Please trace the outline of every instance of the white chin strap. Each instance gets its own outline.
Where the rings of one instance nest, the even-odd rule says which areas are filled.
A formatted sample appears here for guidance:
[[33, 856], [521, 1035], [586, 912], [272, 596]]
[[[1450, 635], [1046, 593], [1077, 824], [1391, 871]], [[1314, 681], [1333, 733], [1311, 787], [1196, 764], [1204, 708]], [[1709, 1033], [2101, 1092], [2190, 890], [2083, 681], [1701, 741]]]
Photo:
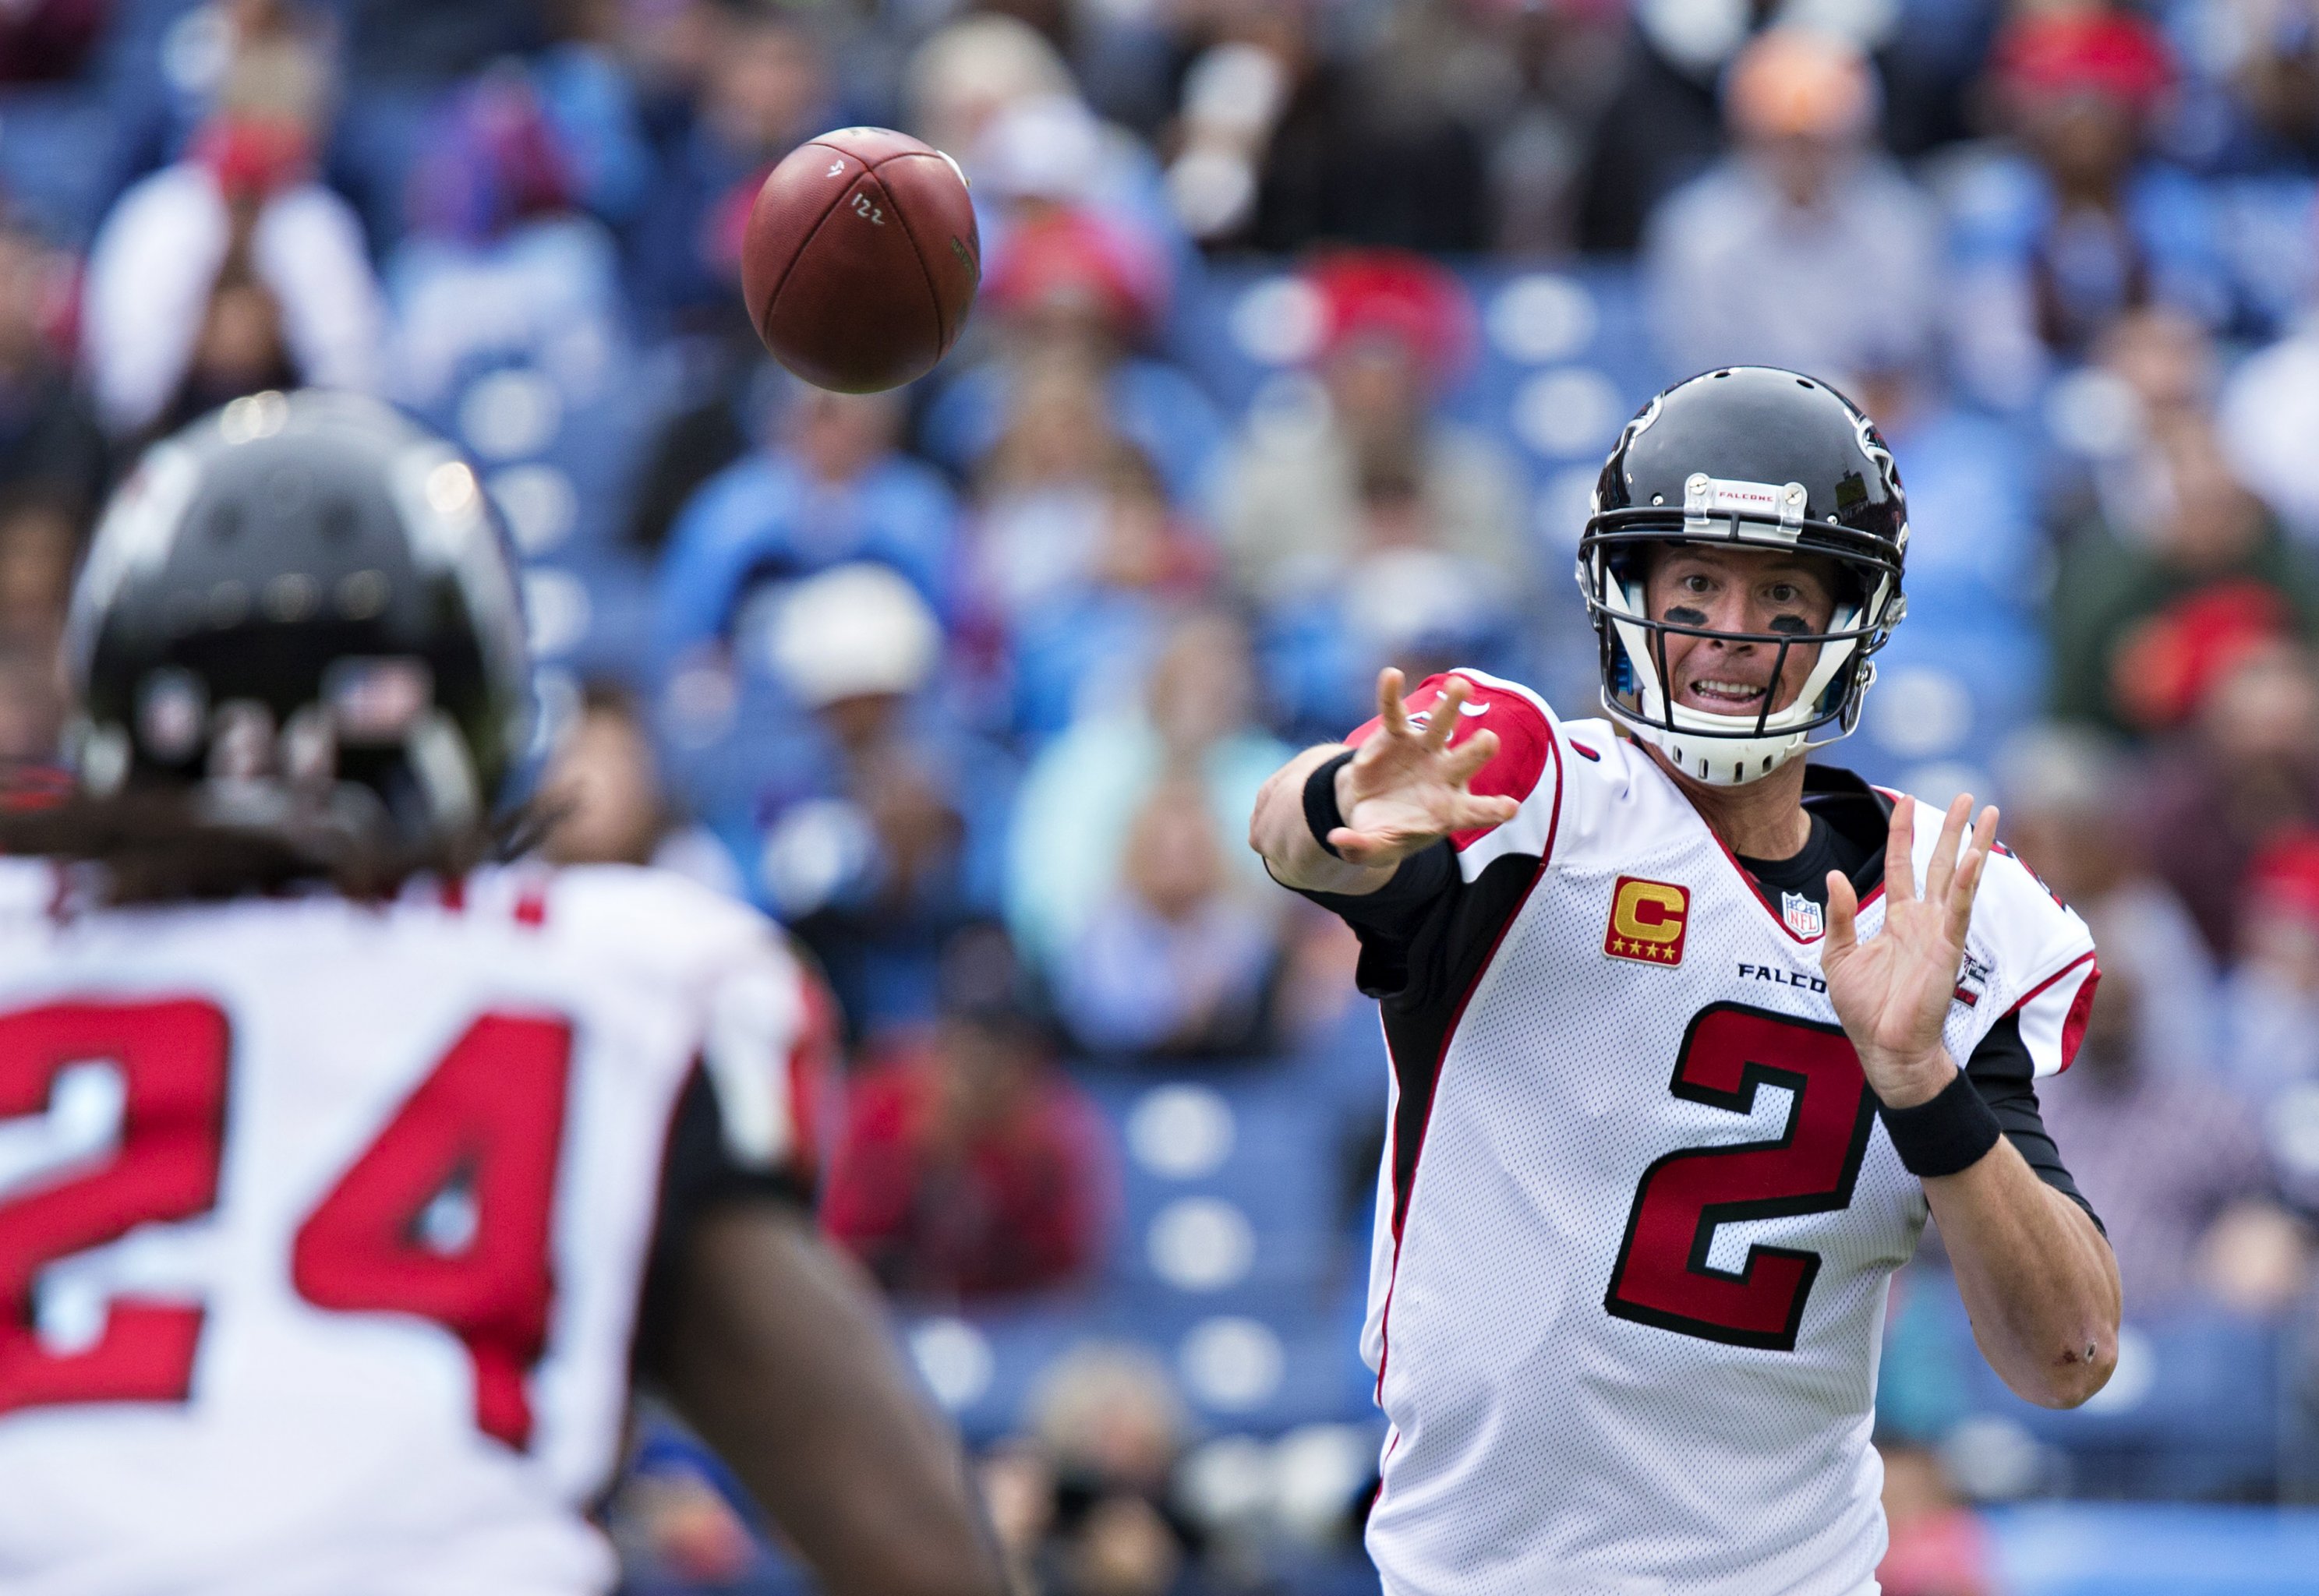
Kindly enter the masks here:
[[[1647, 628], [1636, 619], [1645, 613], [1642, 590], [1608, 578], [1600, 587], [1636, 683], [1637, 710], [1620, 705], [1606, 681], [1602, 696], [1603, 708], [1638, 740], [1657, 748], [1686, 776], [1712, 786], [1737, 786], [1761, 780], [1807, 750], [1809, 724], [1819, 717], [1819, 702], [1840, 672], [1848, 668], [1858, 642], [1856, 638], [1827, 644], [1793, 702], [1764, 717], [1760, 734], [1755, 715], [1720, 715], [1678, 704], [1670, 712]], [[1856, 708], [1869, 683], [1863, 681], [1852, 714], [1835, 725], [1819, 741], [1831, 743], [1849, 734], [1856, 723]], [[1862, 624], [1863, 609], [1839, 610], [1827, 627], [1830, 632], [1850, 631]], [[1882, 582], [1870, 606], [1881, 602]]]

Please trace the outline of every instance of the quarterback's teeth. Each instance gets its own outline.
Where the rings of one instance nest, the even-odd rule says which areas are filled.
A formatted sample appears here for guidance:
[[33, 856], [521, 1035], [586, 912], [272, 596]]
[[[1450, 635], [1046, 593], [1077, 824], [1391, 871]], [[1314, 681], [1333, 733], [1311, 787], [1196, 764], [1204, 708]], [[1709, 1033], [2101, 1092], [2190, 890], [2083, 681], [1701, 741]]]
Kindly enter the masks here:
[[1694, 690], [1702, 696], [1729, 699], [1737, 702], [1751, 701], [1761, 696], [1764, 690], [1758, 686], [1736, 682], [1709, 680], [1697, 682]]

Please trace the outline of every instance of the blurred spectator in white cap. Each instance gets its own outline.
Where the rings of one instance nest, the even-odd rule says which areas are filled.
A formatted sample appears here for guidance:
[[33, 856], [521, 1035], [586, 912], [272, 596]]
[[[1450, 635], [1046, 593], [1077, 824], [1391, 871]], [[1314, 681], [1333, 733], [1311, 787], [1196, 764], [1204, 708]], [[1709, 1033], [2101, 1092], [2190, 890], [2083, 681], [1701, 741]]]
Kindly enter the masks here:
[[1647, 228], [1644, 263], [1656, 333], [1672, 369], [1683, 373], [1741, 363], [1778, 365], [1844, 383], [1863, 372], [1914, 365], [1928, 354], [1936, 312], [1942, 239], [1935, 206], [1876, 145], [1878, 80], [1863, 53], [1848, 41], [1803, 28], [1783, 26], [1756, 36], [1733, 59], [1722, 90], [1725, 115], [1737, 147], [1733, 154], [1662, 203]]
[[[1232, 838], [1243, 830], [1258, 789], [1282, 756], [1283, 745], [1252, 722], [1254, 671], [1246, 632], [1232, 617], [1208, 610], [1182, 618], [1151, 670], [1141, 700], [1084, 717], [1046, 746], [1026, 772], [1011, 826], [1006, 870], [1006, 915], [1019, 947], [1040, 968], [1052, 971], [1070, 956], [1097, 905], [1121, 879], [1131, 827], [1154, 787], [1173, 776], [1195, 780], [1219, 835]], [[1253, 888], [1267, 882], [1261, 861], [1243, 848], [1229, 849], [1232, 870]]]
[[1011, 762], [961, 729], [944, 714], [936, 688], [944, 640], [934, 613], [910, 582], [884, 564], [858, 561], [795, 582], [771, 598], [766, 655], [788, 699], [808, 717], [807, 748], [759, 801], [757, 882], [768, 905], [819, 957], [857, 1035], [920, 1022], [932, 1014], [940, 949], [962, 926], [996, 912], [1005, 815], [1014, 785]]
[[1260, 607], [1331, 589], [1368, 546], [1362, 485], [1384, 474], [1411, 480], [1436, 546], [1487, 568], [1506, 595], [1529, 592], [1534, 580], [1517, 467], [1494, 441], [1439, 414], [1439, 400], [1471, 354], [1473, 311], [1461, 284], [1441, 266], [1422, 257], [1387, 250], [1350, 250], [1322, 256], [1304, 275], [1319, 310], [1318, 388], [1288, 411], [1259, 410], [1247, 423], [1224, 489], [1220, 528], [1235, 585]]
[[730, 855], [715, 836], [681, 816], [663, 780], [640, 704], [630, 691], [607, 681], [584, 685], [576, 713], [563, 732], [540, 780], [535, 805], [549, 826], [540, 844], [541, 856], [556, 864], [618, 863], [669, 869], [730, 896], [745, 897], [744, 882]]
[[293, 383], [369, 391], [379, 385], [386, 319], [360, 223], [352, 209], [313, 176], [315, 129], [323, 110], [320, 87], [293, 72], [253, 68], [248, 77], [230, 81], [219, 108], [184, 158], [131, 185], [107, 216], [90, 248], [83, 327], [83, 356], [101, 419], [118, 436], [166, 427], [257, 388]]

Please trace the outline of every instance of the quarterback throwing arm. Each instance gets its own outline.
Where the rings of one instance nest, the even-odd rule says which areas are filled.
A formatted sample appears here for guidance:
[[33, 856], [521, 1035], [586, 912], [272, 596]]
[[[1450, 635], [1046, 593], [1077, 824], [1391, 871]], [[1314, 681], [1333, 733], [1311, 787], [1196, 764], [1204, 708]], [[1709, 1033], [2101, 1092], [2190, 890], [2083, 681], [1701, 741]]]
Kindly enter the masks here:
[[1658, 763], [1605, 721], [1562, 725], [1529, 690], [1471, 671], [1433, 678], [1410, 694], [1385, 672], [1376, 721], [1282, 768], [1259, 798], [1250, 837], [1277, 879], [1344, 916], [1361, 936], [1360, 984], [1380, 1000], [1394, 1073], [1364, 1348], [1392, 1427], [1369, 1544], [1393, 1592], [1533, 1591], [1867, 1591], [1884, 1544], [1870, 1431], [1886, 1282], [1936, 1213], [1981, 1345], [2001, 1376], [2030, 1401], [2068, 1406], [2098, 1390], [2114, 1356], [2116, 1281], [2105, 1240], [2038, 1119], [2034, 1083], [2070, 1062], [2098, 978], [2089, 935], [1993, 838], [1993, 814], [1965, 838], [1963, 808], [1919, 828], [1912, 807], [1836, 770], [1809, 769], [1803, 802], [1836, 868], [1806, 891], [1779, 890], [1735, 857]]

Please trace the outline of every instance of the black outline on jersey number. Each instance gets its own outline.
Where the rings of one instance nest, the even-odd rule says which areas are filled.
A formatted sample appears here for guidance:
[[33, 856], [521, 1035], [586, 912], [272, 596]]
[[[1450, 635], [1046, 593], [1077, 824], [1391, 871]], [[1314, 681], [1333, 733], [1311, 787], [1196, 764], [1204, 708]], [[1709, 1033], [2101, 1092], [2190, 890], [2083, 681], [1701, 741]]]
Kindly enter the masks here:
[[1771, 1333], [1730, 1326], [1627, 1301], [1620, 1296], [1643, 1207], [1653, 1182], [1663, 1169], [1675, 1163], [1785, 1149], [1792, 1143], [1813, 1078], [1800, 1071], [1749, 1060], [1743, 1065], [1738, 1087], [1728, 1092], [1690, 1084], [1684, 1078], [1700, 1028], [1710, 1016], [1727, 1011], [1746, 1014], [1785, 1027], [1843, 1037], [1842, 1027], [1725, 1000], [1701, 1007], [1686, 1028], [1669, 1086], [1677, 1097], [1743, 1114], [1752, 1114], [1757, 1091], [1765, 1083], [1790, 1089], [1791, 1107], [1780, 1136], [1769, 1141], [1678, 1149], [1652, 1161], [1638, 1182], [1604, 1300], [1605, 1312], [1615, 1317], [1719, 1343], [1792, 1352], [1806, 1303], [1822, 1260], [1818, 1251], [1752, 1244], [1738, 1274], [1710, 1267], [1707, 1261], [1716, 1230], [1722, 1224], [1842, 1210], [1850, 1204], [1875, 1120], [1876, 1101], [1864, 1078], [1847, 1149], [1836, 1186], [1823, 1192], [1701, 1204], [1686, 1267], [1689, 1272], [1745, 1285], [1752, 1281], [1756, 1261], [1765, 1256], [1797, 1259], [1803, 1267], [1783, 1329]]

